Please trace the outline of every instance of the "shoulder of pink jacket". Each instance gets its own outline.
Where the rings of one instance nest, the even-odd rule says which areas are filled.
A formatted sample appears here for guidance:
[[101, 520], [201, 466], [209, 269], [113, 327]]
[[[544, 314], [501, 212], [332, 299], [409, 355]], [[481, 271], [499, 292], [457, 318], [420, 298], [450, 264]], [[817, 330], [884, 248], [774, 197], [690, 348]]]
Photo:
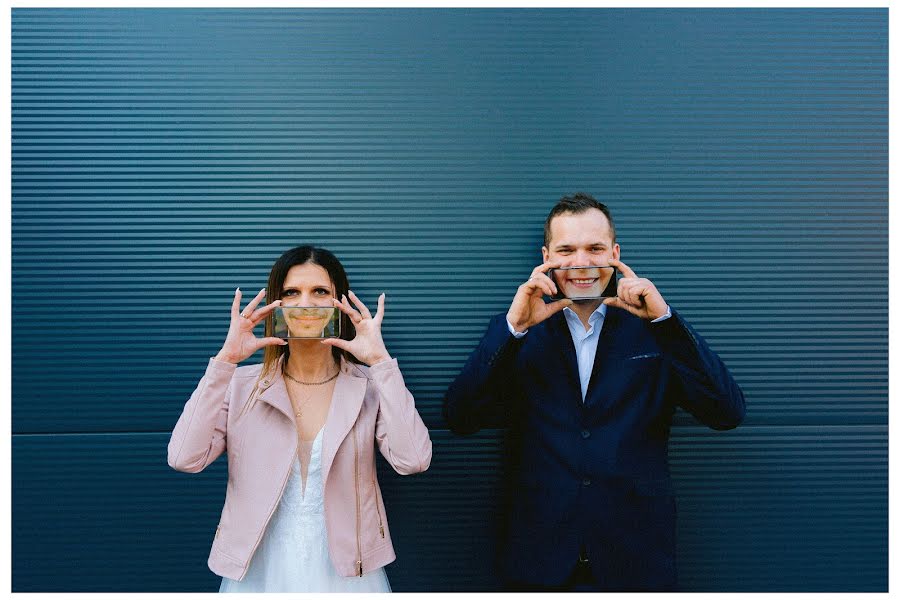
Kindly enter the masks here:
[[259, 377], [262, 371], [262, 363], [238, 366], [234, 373], [233, 377], [248, 378], [254, 378]]

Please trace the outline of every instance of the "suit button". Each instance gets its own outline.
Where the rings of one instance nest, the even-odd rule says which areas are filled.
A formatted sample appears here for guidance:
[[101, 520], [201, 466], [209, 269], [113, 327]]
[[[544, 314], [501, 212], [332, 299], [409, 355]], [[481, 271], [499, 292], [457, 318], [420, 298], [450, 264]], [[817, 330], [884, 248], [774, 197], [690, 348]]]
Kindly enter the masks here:
[[585, 477], [582, 481], [583, 486], [588, 486], [592, 483], [591, 482], [590, 478]]
[[582, 430], [581, 433], [581, 437], [585, 439], [589, 438], [591, 434], [590, 431], [586, 430]]

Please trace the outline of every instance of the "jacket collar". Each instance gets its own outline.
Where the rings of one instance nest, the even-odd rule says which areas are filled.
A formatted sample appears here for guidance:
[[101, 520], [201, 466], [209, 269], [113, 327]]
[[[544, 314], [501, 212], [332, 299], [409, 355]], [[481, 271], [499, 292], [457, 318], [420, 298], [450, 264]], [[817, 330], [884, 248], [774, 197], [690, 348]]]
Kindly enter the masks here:
[[549, 334], [555, 339], [555, 347], [562, 349], [562, 354], [561, 361], [568, 380], [571, 386], [578, 390], [577, 397], [581, 399], [580, 386], [580, 379], [578, 373], [577, 357], [574, 343], [565, 317], [561, 311], [551, 316], [547, 321]]
[[[337, 379], [323, 435], [322, 472], [323, 482], [327, 482], [328, 474], [338, 449], [344, 439], [351, 431], [356, 422], [362, 407], [368, 383], [368, 379], [360, 367], [341, 358], [341, 371]], [[360, 439], [355, 442], [360, 444]]]
[[598, 376], [602, 363], [614, 348], [616, 341], [617, 331], [622, 322], [623, 309], [608, 307], [598, 339], [595, 357], [591, 375], [584, 399], [582, 399], [576, 352], [568, 324], [562, 310], [548, 319], [548, 328], [550, 332], [556, 339], [557, 347], [562, 348], [562, 364], [572, 389], [578, 391], [574, 396], [580, 406], [591, 403]]
[[591, 374], [585, 396], [585, 404], [590, 403], [593, 398], [599, 372], [604, 361], [608, 358], [615, 348], [617, 342], [618, 330], [622, 322], [622, 317], [625, 310], [609, 306], [598, 340], [596, 352]]
[[273, 372], [268, 373], [259, 380], [259, 393], [258, 400], [266, 402], [283, 413], [294, 424], [293, 409], [287, 392], [282, 373], [282, 369], [284, 357], [282, 354], [278, 359]]
[[[323, 433], [322, 460], [323, 481], [327, 481], [327, 476], [337, 450], [343, 440], [351, 430], [361, 410], [366, 390], [368, 379], [360, 367], [342, 358], [341, 363]], [[292, 404], [288, 395], [282, 372], [284, 356], [280, 356], [274, 371], [259, 382], [260, 390], [258, 399], [267, 403], [283, 413], [290, 423], [292, 428], [296, 427]]]

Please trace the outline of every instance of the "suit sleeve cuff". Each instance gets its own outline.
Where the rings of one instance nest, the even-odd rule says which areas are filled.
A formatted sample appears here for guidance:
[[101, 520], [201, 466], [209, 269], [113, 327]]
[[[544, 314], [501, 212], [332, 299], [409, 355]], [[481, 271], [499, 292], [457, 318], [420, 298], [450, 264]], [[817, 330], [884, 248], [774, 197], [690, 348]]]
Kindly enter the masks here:
[[667, 305], [667, 309], [666, 314], [651, 321], [651, 323], [657, 323], [665, 320], [670, 318], [672, 315], [671, 307]]
[[510, 333], [517, 339], [524, 337], [528, 330], [521, 332], [516, 332], [508, 319], [506, 321], [507, 327]]

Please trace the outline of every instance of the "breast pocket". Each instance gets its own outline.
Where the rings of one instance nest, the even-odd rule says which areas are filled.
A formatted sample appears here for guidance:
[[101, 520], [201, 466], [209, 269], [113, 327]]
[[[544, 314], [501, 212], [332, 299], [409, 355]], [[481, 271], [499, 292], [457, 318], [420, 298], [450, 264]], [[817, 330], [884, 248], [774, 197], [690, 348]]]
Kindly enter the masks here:
[[654, 359], [660, 357], [660, 352], [647, 352], [649, 353], [638, 354], [631, 356], [626, 357], [624, 360], [629, 361], [636, 361]]
[[600, 388], [610, 400], [632, 403], [638, 398], [648, 399], [653, 395], [652, 391], [657, 386], [662, 369], [662, 357], [660, 353], [648, 352], [623, 356], [616, 356], [605, 359], [603, 364], [602, 379], [598, 383]]

